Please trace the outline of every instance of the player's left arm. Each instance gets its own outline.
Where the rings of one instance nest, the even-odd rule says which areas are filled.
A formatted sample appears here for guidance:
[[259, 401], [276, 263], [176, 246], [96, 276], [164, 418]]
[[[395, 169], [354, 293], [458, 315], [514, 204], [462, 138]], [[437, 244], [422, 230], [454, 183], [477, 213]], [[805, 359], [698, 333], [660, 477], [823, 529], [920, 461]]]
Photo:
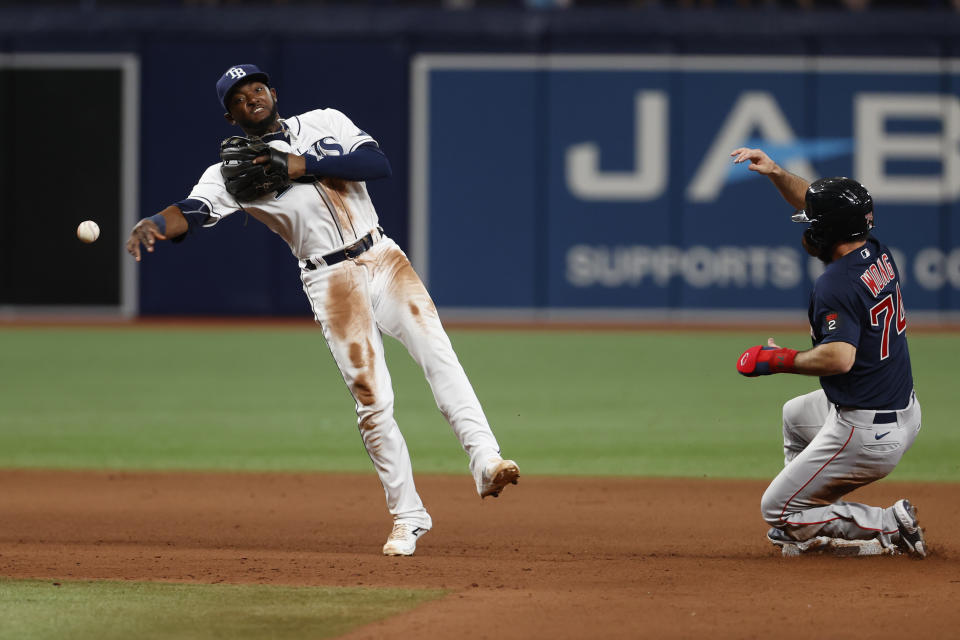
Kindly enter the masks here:
[[791, 373], [815, 376], [828, 376], [846, 373], [852, 368], [855, 361], [857, 348], [852, 344], [841, 341], [822, 343], [808, 350], [800, 351], [779, 347], [771, 337], [765, 345], [757, 345], [745, 351], [740, 357], [737, 363], [737, 371], [746, 377], [752, 377], [777, 373]]
[[374, 142], [367, 142], [349, 153], [319, 157], [309, 154], [303, 156], [292, 154], [288, 155], [288, 172], [291, 180], [296, 180], [305, 176], [311, 176], [317, 178], [330, 177], [353, 181], [365, 181], [392, 176], [392, 169], [388, 159]]
[[301, 156], [291, 155], [288, 163], [290, 180], [307, 182], [324, 178], [332, 178], [360, 182], [392, 176], [390, 163], [374, 138], [355, 124], [346, 114], [334, 108], [318, 109], [296, 117], [302, 127], [312, 127], [314, 131], [324, 136], [315, 142], [311, 148]]
[[734, 163], [738, 164], [749, 161], [748, 169], [767, 176], [778, 190], [783, 198], [792, 206], [797, 209], [803, 209], [805, 205], [805, 196], [810, 183], [806, 180], [785, 170], [770, 158], [763, 150], [741, 147], [732, 151], [730, 156], [734, 158]]

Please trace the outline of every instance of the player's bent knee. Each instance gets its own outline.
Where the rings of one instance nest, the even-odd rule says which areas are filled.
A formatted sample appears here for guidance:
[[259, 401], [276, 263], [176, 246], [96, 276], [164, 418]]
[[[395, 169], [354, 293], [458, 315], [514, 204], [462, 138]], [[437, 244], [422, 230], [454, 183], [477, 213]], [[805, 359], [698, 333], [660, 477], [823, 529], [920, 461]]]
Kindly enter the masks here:
[[361, 431], [372, 431], [386, 424], [392, 424], [393, 420], [392, 409], [393, 407], [392, 402], [386, 406], [374, 405], [368, 405], [362, 406], [357, 410], [358, 420], [358, 425]]
[[783, 524], [785, 515], [785, 505], [784, 498], [777, 492], [772, 491], [768, 488], [761, 500], [761, 515], [765, 522], [773, 526], [780, 526]]
[[782, 417], [785, 425], [794, 425], [800, 422], [805, 412], [805, 408], [804, 397], [802, 396], [787, 401], [782, 408]]

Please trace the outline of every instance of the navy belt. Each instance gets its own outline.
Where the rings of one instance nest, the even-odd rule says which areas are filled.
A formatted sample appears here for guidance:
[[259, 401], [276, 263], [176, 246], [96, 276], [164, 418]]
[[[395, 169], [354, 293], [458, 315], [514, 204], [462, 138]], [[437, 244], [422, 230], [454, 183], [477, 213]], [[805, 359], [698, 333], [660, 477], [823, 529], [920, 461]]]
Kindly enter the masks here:
[[[898, 411], [896, 410], [879, 410], [874, 412], [873, 424], [889, 424], [896, 423]], [[838, 411], [869, 411], [869, 409], [861, 409], [854, 407], [846, 407], [835, 405]]]
[[[375, 242], [372, 231], [355, 242], [341, 249], [322, 256], [322, 260], [328, 267], [349, 259], [354, 259], [358, 257], [374, 246]], [[315, 270], [319, 267], [311, 260], [306, 260], [304, 269], [309, 270]]]

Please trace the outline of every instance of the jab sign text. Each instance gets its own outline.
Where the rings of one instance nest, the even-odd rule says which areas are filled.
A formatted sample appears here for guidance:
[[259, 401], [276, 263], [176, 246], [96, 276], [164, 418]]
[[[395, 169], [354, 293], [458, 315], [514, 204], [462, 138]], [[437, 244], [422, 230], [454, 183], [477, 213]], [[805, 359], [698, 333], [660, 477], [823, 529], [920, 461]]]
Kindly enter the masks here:
[[803, 252], [799, 240], [804, 227], [790, 222], [791, 210], [766, 178], [731, 162], [730, 151], [741, 146], [761, 147], [782, 167], [807, 179], [843, 175], [862, 181], [875, 198], [876, 235], [890, 246], [903, 277], [908, 308], [935, 312], [960, 310], [960, 63], [939, 59], [900, 60], [868, 58], [621, 56], [422, 56], [414, 61], [414, 180], [412, 186], [413, 256], [440, 306], [468, 308], [600, 310], [782, 310], [803, 308], [821, 265]]

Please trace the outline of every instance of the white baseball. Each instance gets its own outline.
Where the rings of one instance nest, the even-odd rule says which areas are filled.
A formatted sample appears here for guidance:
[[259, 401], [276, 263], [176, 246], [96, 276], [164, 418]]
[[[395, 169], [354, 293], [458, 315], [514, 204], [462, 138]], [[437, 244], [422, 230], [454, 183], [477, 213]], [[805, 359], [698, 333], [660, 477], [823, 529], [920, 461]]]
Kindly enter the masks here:
[[93, 243], [99, 237], [100, 229], [96, 222], [90, 220], [86, 220], [81, 222], [77, 229], [77, 236], [83, 243]]

